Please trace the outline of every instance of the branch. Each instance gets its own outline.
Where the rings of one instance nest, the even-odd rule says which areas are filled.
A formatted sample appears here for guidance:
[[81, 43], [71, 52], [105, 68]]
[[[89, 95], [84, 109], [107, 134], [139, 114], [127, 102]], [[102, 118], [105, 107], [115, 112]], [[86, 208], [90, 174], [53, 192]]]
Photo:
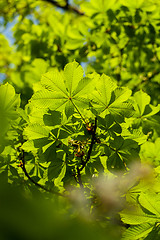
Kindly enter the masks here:
[[155, 77], [155, 76], [160, 74], [160, 71], [155, 70], [151, 73], [152, 74], [144, 79], [146, 81], [150, 80]]
[[46, 191], [50, 193], [55, 194], [59, 196], [66, 197], [66, 195], [56, 192], [57, 191], [47, 189], [46, 187], [34, 181], [29, 175], [26, 169], [25, 165], [24, 154], [24, 150], [22, 150], [21, 155], [22, 153], [20, 160], [22, 161], [19, 166], [21, 167], [25, 175], [33, 184]]
[[69, 1], [66, 1], [66, 5], [64, 6], [61, 5], [57, 2], [53, 0], [43, 0], [41, 1], [45, 1], [52, 4], [53, 5], [57, 7], [67, 11], [71, 11], [79, 15], [83, 15], [85, 14], [76, 7], [72, 6], [67, 2]]
[[84, 188], [81, 177], [80, 169], [77, 167], [77, 176], [78, 182], [81, 188], [84, 189]]
[[95, 118], [95, 122], [94, 127], [92, 134], [92, 138], [89, 150], [88, 149], [88, 153], [87, 156], [86, 161], [83, 162], [81, 168], [79, 169], [80, 173], [84, 168], [90, 159], [91, 153], [92, 153], [92, 149], [96, 139], [96, 134], [97, 122], [97, 118]]

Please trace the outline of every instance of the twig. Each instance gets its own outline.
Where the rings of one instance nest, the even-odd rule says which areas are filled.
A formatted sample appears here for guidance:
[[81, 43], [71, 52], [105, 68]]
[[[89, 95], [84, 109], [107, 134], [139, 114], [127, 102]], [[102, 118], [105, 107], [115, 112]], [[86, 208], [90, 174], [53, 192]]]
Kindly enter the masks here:
[[81, 177], [80, 169], [77, 167], [77, 176], [78, 182], [81, 188], [84, 189], [84, 188]]
[[41, 1], [45, 1], [52, 4], [53, 5], [57, 7], [67, 11], [71, 11], [79, 15], [83, 15], [85, 14], [76, 7], [72, 6], [67, 2], [69, 1], [66, 1], [66, 5], [63, 6], [61, 5], [57, 2], [53, 0], [43, 0]]
[[96, 138], [96, 134], [97, 122], [97, 118], [95, 118], [95, 122], [94, 127], [92, 134], [92, 138], [89, 150], [88, 149], [88, 153], [87, 156], [86, 161], [83, 162], [81, 168], [79, 169], [80, 173], [84, 168], [90, 159], [90, 158], [92, 151], [93, 146]]
[[25, 165], [24, 154], [24, 150], [20, 150], [23, 152], [21, 152], [21, 156], [20, 161], [21, 159], [22, 163], [20, 166], [23, 171], [25, 175], [33, 184], [46, 191], [50, 193], [55, 194], [59, 196], [66, 197], [66, 195], [56, 192], [57, 191], [47, 189], [46, 187], [34, 181], [29, 175], [26, 169]]

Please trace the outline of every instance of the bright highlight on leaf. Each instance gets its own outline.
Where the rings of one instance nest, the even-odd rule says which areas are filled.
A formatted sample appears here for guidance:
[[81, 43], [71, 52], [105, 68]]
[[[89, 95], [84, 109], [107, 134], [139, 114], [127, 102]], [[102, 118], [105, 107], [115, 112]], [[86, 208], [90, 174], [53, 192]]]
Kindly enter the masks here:
[[93, 79], [89, 78], [83, 78], [83, 70], [81, 66], [76, 62], [74, 61], [73, 63], [67, 64], [65, 68], [63, 74], [61, 71], [61, 73], [57, 71], [50, 72], [42, 76], [41, 83], [44, 88], [44, 90], [39, 91], [34, 94], [31, 101], [37, 108], [47, 108], [53, 111], [54, 110], [63, 111], [64, 109], [67, 116], [67, 117], [71, 116], [74, 112], [76, 108], [80, 110], [82, 108], [88, 108], [89, 102], [89, 101], [85, 96], [87, 92], [90, 92], [90, 86]]
[[[2, 0], [0, 4], [0, 27], [1, 31], [0, 38], [0, 183], [1, 223], [0, 240], [13, 239], [29, 239], [112, 240], [160, 240], [160, 234], [160, 56], [160, 0], [45, 0], [41, 1], [29, 0]], [[12, 24], [12, 34], [8, 33]]]

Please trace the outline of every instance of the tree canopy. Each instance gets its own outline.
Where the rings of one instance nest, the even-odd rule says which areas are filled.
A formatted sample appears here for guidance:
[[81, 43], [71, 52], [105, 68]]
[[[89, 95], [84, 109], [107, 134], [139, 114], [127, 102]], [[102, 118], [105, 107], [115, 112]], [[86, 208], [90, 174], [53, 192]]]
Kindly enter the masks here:
[[[0, 71], [0, 75], [3, 79], [0, 86], [0, 166], [1, 238], [5, 240], [16, 239], [75, 239], [80, 240], [84, 239], [143, 240], [159, 240], [160, 209], [159, 205], [160, 197], [160, 159], [159, 155], [160, 143], [160, 6], [159, 0], [89, 0], [75, 0], [71, 1], [63, 0], [2, 0], [0, 4]], [[12, 44], [3, 31], [12, 25]]]

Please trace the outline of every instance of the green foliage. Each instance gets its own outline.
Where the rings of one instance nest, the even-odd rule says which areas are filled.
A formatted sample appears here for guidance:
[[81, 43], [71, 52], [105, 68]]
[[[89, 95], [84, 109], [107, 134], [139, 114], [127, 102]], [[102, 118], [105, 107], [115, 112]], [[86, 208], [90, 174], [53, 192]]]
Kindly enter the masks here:
[[132, 206], [132, 208], [123, 210], [122, 214], [121, 212], [121, 217], [122, 221], [133, 226], [129, 227], [126, 231], [122, 239], [138, 239], [147, 236], [153, 229], [153, 233], [155, 230], [155, 228], [158, 234], [159, 230], [159, 223], [158, 225], [160, 213], [159, 210], [159, 194], [157, 194], [153, 192], [148, 192], [144, 193], [142, 192], [138, 197], [137, 201], [139, 205], [140, 206]]
[[4, 0], [0, 5], [2, 19], [0, 26], [2, 30], [12, 21], [14, 42], [11, 46], [3, 34], [0, 35], [0, 69], [5, 79], [0, 87], [0, 189], [2, 212], [4, 219], [0, 219], [2, 224], [1, 239], [51, 239], [55, 238], [87, 239], [140, 240], [159, 239], [160, 206], [160, 172], [159, 168], [160, 130], [159, 77], [160, 49], [159, 35], [160, 31], [160, 5], [159, 0], [140, 0], [136, 1], [114, 0], [109, 1], [85, 0], [63, 1]]

